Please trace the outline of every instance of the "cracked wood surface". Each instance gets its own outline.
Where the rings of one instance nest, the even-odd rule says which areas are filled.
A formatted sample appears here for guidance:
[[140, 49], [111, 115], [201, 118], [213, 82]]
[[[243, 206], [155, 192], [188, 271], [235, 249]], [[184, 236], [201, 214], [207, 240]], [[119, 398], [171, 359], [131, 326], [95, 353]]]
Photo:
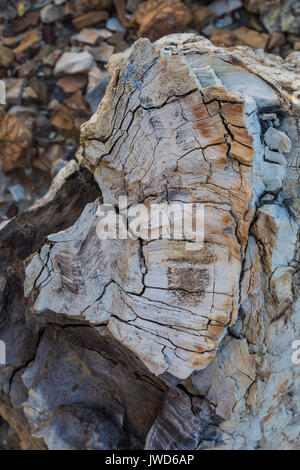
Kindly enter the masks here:
[[[119, 196], [127, 196], [129, 205], [143, 202], [147, 205], [162, 202], [205, 203], [205, 248], [187, 253], [184, 241], [159, 240], [155, 241], [129, 240], [122, 241], [98, 240], [95, 227], [96, 222], [97, 202], [87, 207], [80, 219], [69, 231], [48, 237], [50, 244], [27, 268], [30, 287], [34, 276], [33, 311], [37, 314], [47, 309], [57, 313], [84, 319], [94, 324], [106, 324], [114, 337], [131, 350], [158, 376], [166, 372], [180, 379], [187, 378], [193, 371], [205, 368], [215, 356], [218, 344], [225, 328], [234, 323], [236, 318], [241, 260], [247, 242], [249, 225], [253, 214], [251, 210], [253, 149], [253, 137], [249, 134], [244, 118], [245, 107], [243, 97], [229, 92], [222, 86], [207, 89], [201, 86], [201, 67], [193, 70], [184, 54], [168, 54], [164, 49], [158, 50], [147, 40], [140, 40], [136, 44], [128, 61], [115, 71], [105, 97], [98, 111], [82, 129], [82, 163], [93, 173], [102, 193], [104, 203], [117, 203]], [[205, 67], [202, 75], [214, 85], [215, 79]]]
[[[18, 233], [19, 216], [0, 231], [5, 250], [3, 284], [1, 320], [7, 340], [11, 342], [19, 334], [23, 339], [14, 349], [14, 357], [0, 373], [2, 396], [0, 414], [17, 432], [24, 448], [76, 449], [80, 448], [215, 449], [299, 449], [300, 407], [300, 369], [291, 362], [292, 342], [300, 337], [299, 310], [299, 126], [299, 83], [296, 74], [245, 47], [226, 49], [215, 47], [204, 38], [184, 34], [165, 37], [153, 44], [143, 39], [138, 41], [124, 59], [119, 56], [111, 65], [111, 81], [96, 114], [83, 126], [78, 161], [93, 174], [101, 193], [77, 198], [70, 206], [67, 184], [75, 168], [60, 177], [44, 201], [36, 209], [44, 221], [50, 217], [52, 225], [36, 243], [30, 230], [19, 240], [17, 253], [9, 251], [11, 234]], [[199, 202], [205, 204], [205, 242], [202, 251], [185, 250], [185, 240], [98, 240], [96, 232], [98, 207], [102, 203], [118, 204], [118, 196], [127, 196], [129, 205], [171, 202]], [[58, 194], [66, 194], [63, 214]], [[25, 300], [19, 287], [24, 282]], [[20, 280], [14, 286], [16, 271]], [[22, 262], [26, 257], [25, 272]]]

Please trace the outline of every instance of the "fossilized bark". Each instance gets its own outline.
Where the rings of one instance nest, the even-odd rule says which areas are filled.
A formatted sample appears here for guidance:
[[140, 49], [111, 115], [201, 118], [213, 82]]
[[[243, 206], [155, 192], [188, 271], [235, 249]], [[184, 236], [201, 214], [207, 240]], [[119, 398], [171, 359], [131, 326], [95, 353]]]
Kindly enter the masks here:
[[[5, 226], [2, 231], [3, 246], [8, 247], [23, 218], [30, 221], [34, 235], [15, 250], [6, 248], [4, 270], [20, 280], [17, 287], [3, 275], [3, 308], [5, 313], [17, 303], [18, 319], [3, 322], [7, 336], [24, 335], [15, 357], [2, 372], [3, 405], [0, 412], [24, 441], [23, 446], [57, 448], [139, 448], [145, 445], [149, 449], [242, 448], [297, 448], [300, 423], [299, 367], [291, 362], [292, 344], [300, 335], [297, 277], [297, 232], [299, 224], [299, 200], [296, 195], [299, 168], [297, 114], [297, 76], [244, 47], [228, 50], [215, 47], [205, 39], [186, 34], [164, 38], [153, 44], [143, 38], [135, 44], [128, 59], [116, 61], [110, 84], [96, 114], [82, 128], [82, 144], [78, 152], [79, 164], [93, 174], [102, 196], [86, 187], [85, 196], [67, 194], [70, 177], [52, 190], [52, 203], [46, 200], [33, 210]], [[187, 250], [186, 241], [192, 246], [194, 240], [101, 240], [96, 236], [97, 210], [102, 202], [117, 205], [119, 196], [127, 196], [129, 205], [172, 202], [205, 204], [205, 241], [202, 250]], [[52, 219], [39, 233], [34, 218]], [[64, 194], [64, 211], [60, 210], [59, 194]], [[24, 279], [25, 303], [20, 285]]]

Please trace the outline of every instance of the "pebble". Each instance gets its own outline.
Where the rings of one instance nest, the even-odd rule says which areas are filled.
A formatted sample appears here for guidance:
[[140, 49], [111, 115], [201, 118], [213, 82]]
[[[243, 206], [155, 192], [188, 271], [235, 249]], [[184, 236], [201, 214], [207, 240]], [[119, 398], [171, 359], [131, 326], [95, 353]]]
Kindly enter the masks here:
[[95, 66], [94, 58], [89, 52], [85, 51], [83, 52], [66, 52], [61, 56], [56, 64], [54, 71], [54, 75], [69, 74], [74, 74], [87, 73], [91, 68]]
[[114, 32], [124, 32], [126, 31], [124, 27], [121, 24], [118, 19], [113, 17], [113, 18], [108, 19], [106, 23], [106, 28], [111, 31]]
[[46, 6], [42, 9], [40, 13], [41, 21], [44, 23], [49, 24], [59, 20], [62, 18], [62, 13], [61, 9], [57, 6], [51, 4]]
[[17, 184], [10, 187], [9, 190], [13, 198], [16, 202], [19, 202], [25, 199], [25, 191], [22, 185], [18, 184]]

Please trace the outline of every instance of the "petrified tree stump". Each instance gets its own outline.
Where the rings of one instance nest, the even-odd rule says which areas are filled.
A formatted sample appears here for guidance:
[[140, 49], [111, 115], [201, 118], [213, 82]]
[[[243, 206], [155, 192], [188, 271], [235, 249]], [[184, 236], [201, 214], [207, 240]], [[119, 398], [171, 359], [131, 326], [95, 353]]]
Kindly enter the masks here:
[[[0, 334], [7, 343], [8, 365], [1, 370], [2, 398], [0, 414], [17, 432], [24, 448], [136, 448], [159, 449], [236, 448], [299, 448], [299, 366], [292, 361], [292, 343], [300, 338], [297, 242], [299, 219], [299, 200], [297, 196], [299, 165], [297, 80], [291, 64], [288, 70], [244, 47], [228, 50], [215, 47], [203, 38], [185, 34], [166, 37], [152, 44], [146, 39], [138, 40], [127, 59], [119, 58], [112, 67], [112, 77], [98, 111], [82, 128], [82, 142], [78, 152], [79, 168], [73, 164], [60, 173], [48, 197], [36, 207], [7, 224], [0, 233], [3, 256], [1, 283], [3, 290]], [[99, 240], [97, 235], [98, 209], [102, 203], [117, 205], [120, 196], [127, 196], [128, 206], [179, 202], [205, 204], [204, 248], [187, 250], [186, 240], [160, 239]], [[78, 194], [70, 194], [70, 181], [78, 182]], [[41, 229], [38, 222], [49, 220]], [[17, 248], [11, 248], [17, 235]]]

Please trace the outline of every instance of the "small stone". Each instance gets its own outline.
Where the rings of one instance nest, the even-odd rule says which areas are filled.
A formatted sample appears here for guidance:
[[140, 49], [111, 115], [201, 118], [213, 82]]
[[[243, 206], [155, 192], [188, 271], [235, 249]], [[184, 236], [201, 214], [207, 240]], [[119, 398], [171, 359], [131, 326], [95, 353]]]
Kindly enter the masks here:
[[213, 2], [207, 7], [217, 16], [221, 16], [220, 17], [233, 11], [241, 7], [242, 7], [242, 1], [240, 0], [217, 0]]
[[231, 15], [226, 15], [220, 18], [215, 22], [215, 26], [218, 28], [226, 28], [232, 25], [233, 22], [232, 17]]
[[85, 76], [79, 75], [75, 76], [69, 75], [67, 75], [63, 77], [57, 82], [57, 85], [61, 87], [66, 93], [73, 93], [85, 87], [87, 80]]
[[273, 32], [270, 34], [269, 41], [267, 47], [268, 50], [270, 50], [276, 47], [280, 47], [284, 45], [286, 41], [285, 39], [285, 35], [283, 33], [279, 32]]
[[13, 78], [8, 78], [10, 79], [5, 79], [6, 91], [6, 100], [7, 104], [12, 105], [16, 105], [21, 103], [22, 91], [25, 81], [24, 79], [20, 78], [19, 79]]
[[162, 37], [162, 36], [183, 31], [190, 22], [192, 18], [192, 14], [186, 5], [180, 0], [150, 0], [146, 2], [142, 2], [132, 16], [131, 21], [133, 25], [136, 24], [139, 26], [138, 33], [138, 37], [148, 37], [152, 42]]
[[91, 31], [96, 32], [100, 38], [105, 40], [111, 37], [113, 33], [105, 28], [91, 28]]
[[233, 31], [234, 35], [244, 44], [255, 49], [265, 49], [268, 42], [269, 37], [268, 34], [258, 32], [250, 29], [244, 26], [241, 27]]
[[28, 27], [32, 26], [36, 26], [38, 24], [40, 17], [39, 13], [31, 11], [27, 12], [23, 17], [15, 19], [11, 24], [11, 28], [14, 33], [19, 33], [25, 31]]
[[118, 19], [114, 17], [111, 18], [110, 17], [106, 23], [106, 28], [113, 32], [124, 32], [126, 31], [124, 27], [123, 27]]
[[108, 62], [114, 52], [114, 47], [111, 45], [104, 44], [96, 48], [90, 48], [89, 51], [97, 62]]
[[0, 46], [0, 67], [8, 68], [12, 63], [14, 59], [14, 55], [12, 51], [8, 48], [3, 46]]
[[80, 53], [72, 52], [66, 52], [61, 56], [56, 64], [54, 71], [54, 75], [67, 74], [74, 74], [87, 73], [95, 64], [93, 56], [89, 52], [85, 51]]
[[232, 31], [228, 31], [225, 29], [212, 29], [210, 33], [210, 40], [212, 41], [214, 45], [218, 46], [229, 47], [236, 44], [237, 42], [237, 38]]
[[114, 47], [115, 52], [120, 53], [118, 52], [123, 52], [129, 48], [129, 44], [124, 40], [124, 33], [119, 32], [115, 32], [111, 37], [107, 39], [107, 43], [110, 45], [113, 45]]
[[28, 60], [23, 64], [19, 66], [18, 73], [19, 78], [24, 78], [28, 79], [34, 77], [36, 74], [38, 67], [38, 66], [34, 61]]
[[76, 28], [80, 30], [86, 27], [108, 20], [109, 16], [108, 12], [104, 11], [91, 11], [87, 13], [80, 16], [79, 16], [73, 20], [73, 23]]
[[57, 6], [51, 4], [46, 6], [42, 9], [40, 13], [41, 21], [44, 23], [49, 24], [59, 20], [62, 19], [63, 15], [62, 14], [62, 10]]
[[19, 184], [17, 184], [10, 187], [9, 190], [13, 198], [16, 202], [19, 202], [25, 199], [25, 191], [23, 186]]
[[39, 31], [35, 29], [31, 30], [30, 30], [24, 34], [23, 38], [19, 46], [16, 48], [14, 50], [15, 55], [18, 56], [28, 49], [33, 48], [39, 47], [41, 43], [41, 36]]
[[199, 30], [211, 19], [215, 16], [213, 12], [208, 8], [204, 6], [196, 4], [192, 4], [191, 6], [190, 4], [190, 10], [192, 15], [192, 19], [190, 23], [190, 27], [196, 29], [194, 30]]
[[277, 1], [273, 0], [270, 2], [260, 2], [259, 11], [261, 20], [268, 32], [273, 32], [280, 31], [289, 33], [300, 34], [300, 26], [299, 17], [297, 14], [297, 8], [294, 0]]
[[22, 38], [22, 35], [17, 35], [19, 36], [9, 37], [4, 37], [2, 42], [4, 46], [11, 47], [9, 48], [14, 48], [18, 45]]
[[30, 4], [26, 1], [19, 0], [17, 4], [17, 12], [19, 17], [23, 17], [25, 13], [29, 10]]
[[37, 114], [37, 109], [35, 105], [29, 106], [24, 106], [16, 105], [9, 109], [10, 114], [13, 114], [17, 116], [25, 116], [23, 117], [32, 116], [36, 116]]
[[95, 30], [84, 28], [84, 29], [77, 34], [76, 34], [72, 36], [72, 40], [82, 43], [92, 45], [96, 44], [97, 42], [100, 38], [99, 34], [96, 33]]
[[52, 67], [56, 64], [59, 58], [62, 54], [62, 51], [58, 49], [56, 49], [47, 56], [43, 58], [43, 64]]
[[264, 140], [266, 144], [272, 150], [276, 150], [282, 153], [289, 153], [291, 150], [292, 146], [292, 142], [290, 138], [289, 138], [287, 134], [272, 127], [270, 127], [264, 135]]
[[60, 106], [60, 104], [58, 100], [54, 99], [52, 99], [48, 104], [48, 110], [51, 111], [58, 109]]
[[265, 113], [261, 115], [260, 114], [260, 119], [264, 121], [274, 121], [278, 118], [277, 117], [276, 113]]
[[2, 160], [2, 169], [4, 172], [8, 172], [18, 167], [24, 167], [28, 165], [28, 150], [32, 142], [32, 131], [24, 123], [23, 119], [10, 113], [5, 113], [5, 111], [0, 108], [0, 139], [1, 143], [0, 150], [0, 160]]
[[300, 51], [300, 41], [298, 41], [293, 44], [293, 49], [296, 51]]

